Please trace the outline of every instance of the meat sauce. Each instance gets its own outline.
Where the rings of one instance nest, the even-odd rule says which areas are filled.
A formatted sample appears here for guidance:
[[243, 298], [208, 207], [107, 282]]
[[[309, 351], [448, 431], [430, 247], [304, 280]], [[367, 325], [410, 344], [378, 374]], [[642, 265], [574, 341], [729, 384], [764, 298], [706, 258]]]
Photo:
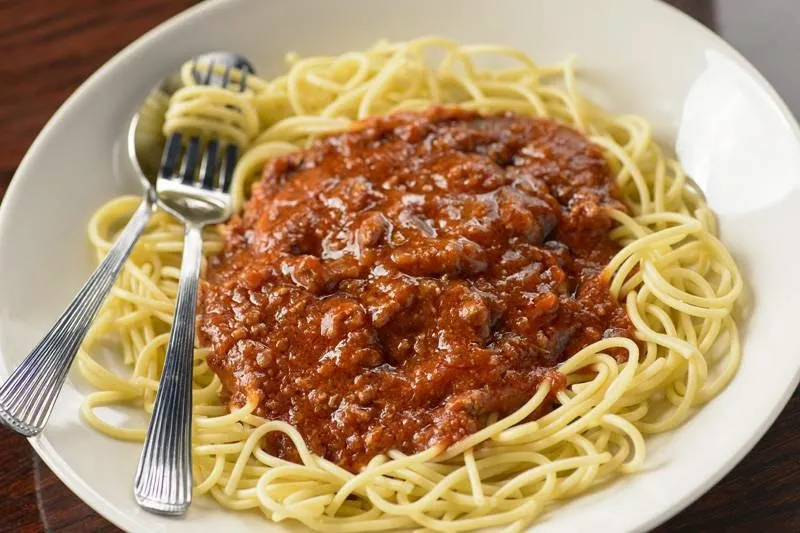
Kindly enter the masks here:
[[[615, 190], [614, 180], [600, 149], [576, 131], [549, 120], [435, 108], [423, 113], [403, 113], [363, 121], [353, 131], [321, 139], [310, 149], [270, 161], [243, 212], [225, 226], [225, 251], [213, 259], [201, 287], [198, 320], [200, 341], [212, 350], [207, 362], [222, 380], [231, 407], [257, 400], [256, 414], [294, 424], [312, 451], [355, 473], [373, 456], [394, 449], [413, 454], [437, 444], [452, 444], [483, 427], [489, 414], [507, 415], [524, 405], [544, 379], [563, 387], [557, 365], [585, 346], [606, 336], [632, 336], [634, 330], [622, 306], [612, 298], [601, 271], [619, 247], [608, 236], [612, 225], [607, 208], [624, 209]], [[287, 437], [275, 432], [265, 439], [266, 450], [294, 461], [297, 453]]]

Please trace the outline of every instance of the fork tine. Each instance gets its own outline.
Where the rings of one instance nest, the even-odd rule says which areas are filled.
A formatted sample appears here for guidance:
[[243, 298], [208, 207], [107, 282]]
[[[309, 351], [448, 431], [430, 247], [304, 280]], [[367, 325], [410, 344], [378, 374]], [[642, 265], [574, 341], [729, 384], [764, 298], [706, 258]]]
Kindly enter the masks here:
[[247, 84], [246, 82], [247, 76], [250, 72], [250, 68], [246, 65], [242, 65], [239, 69], [240, 75], [240, 80], [239, 85], [240, 83], [239, 91], [242, 92], [246, 91]]
[[226, 148], [222, 163], [221, 164], [221, 173], [219, 183], [219, 188], [223, 193], [228, 193], [232, 184], [233, 175], [238, 157], [238, 146], [230, 143]]
[[183, 183], [190, 185], [194, 183], [195, 177], [195, 173], [197, 169], [197, 163], [199, 158], [200, 140], [198, 136], [193, 136], [189, 141], [183, 163], [181, 173]]
[[163, 153], [162, 161], [160, 167], [160, 175], [167, 178], [175, 177], [176, 171], [176, 165], [181, 151], [182, 135], [179, 133], [173, 133], [168, 140], [167, 145]]
[[222, 77], [221, 86], [222, 88], [226, 88], [229, 81], [230, 81], [231, 67], [226, 67]]
[[208, 66], [208, 70], [202, 82], [203, 85], [208, 85], [210, 84], [213, 73], [214, 71], [215, 63], [212, 59]]
[[192, 77], [195, 82], [196, 83], [200, 84], [201, 82], [201, 78], [200, 73], [198, 70], [198, 63], [196, 58], [193, 58], [191, 62], [191, 71]]
[[212, 139], [207, 143], [203, 158], [201, 165], [200, 176], [201, 184], [203, 188], [210, 190], [214, 188], [214, 180], [217, 167], [217, 163], [219, 147], [219, 141], [216, 139]]
[[[240, 150], [237, 145], [226, 143], [218, 138], [212, 138], [205, 142], [196, 135], [189, 138], [184, 151], [181, 136], [174, 136], [170, 139], [165, 153], [162, 174], [166, 177], [178, 179], [184, 184], [210, 190], [216, 190], [228, 194], [232, 186], [233, 177]], [[247, 88], [247, 76], [254, 71], [245, 60], [219, 61], [213, 57], [193, 58], [191, 65], [192, 77], [198, 85], [215, 86], [234, 91], [244, 92]], [[238, 109], [233, 104], [225, 104], [227, 108]], [[223, 68], [221, 74], [215, 67]]]

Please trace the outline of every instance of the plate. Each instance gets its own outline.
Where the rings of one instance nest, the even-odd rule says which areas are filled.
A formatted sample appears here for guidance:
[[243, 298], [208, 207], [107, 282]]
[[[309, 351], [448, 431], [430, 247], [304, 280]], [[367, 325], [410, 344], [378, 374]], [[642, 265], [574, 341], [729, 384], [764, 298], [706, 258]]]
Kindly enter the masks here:
[[[49, 327], [94, 266], [84, 232], [90, 214], [112, 196], [138, 190], [119, 143], [126, 123], [149, 89], [166, 73], [193, 55], [222, 48], [250, 57], [264, 77], [282, 72], [284, 53], [329, 54], [365, 48], [379, 38], [406, 39], [436, 33], [464, 42], [504, 43], [524, 50], [541, 63], [553, 63], [572, 53], [578, 54], [584, 92], [611, 110], [647, 116], [663, 146], [672, 147], [718, 213], [723, 239], [738, 260], [751, 295], [743, 328], [744, 354], [740, 370], [728, 388], [679, 429], [649, 441], [646, 471], [620, 480], [550, 511], [535, 526], [541, 532], [588, 530], [602, 523], [605, 531], [641, 531], [653, 527], [685, 507], [729, 471], [766, 431], [790, 396], [800, 377], [800, 336], [795, 335], [796, 303], [800, 298], [800, 277], [786, 275], [800, 260], [800, 242], [792, 230], [800, 226], [800, 130], [784, 104], [759, 73], [719, 37], [670, 7], [650, 0], [511, 0], [495, 2], [466, 0], [384, 2], [295, 0], [291, 2], [231, 0], [206, 2], [170, 20], [132, 44], [86, 81], [52, 118], [26, 155], [10, 186], [0, 211], [0, 374], [5, 377]], [[30, 442], [53, 471], [82, 499], [122, 529], [139, 532], [211, 530], [237, 531], [280, 531], [288, 527], [266, 523], [260, 515], [229, 512], [200, 498], [182, 520], [164, 518], [139, 510], [132, 496], [132, 481], [141, 446], [112, 440], [90, 429], [79, 417], [78, 407], [89, 386], [73, 373], [67, 383], [46, 431]]]

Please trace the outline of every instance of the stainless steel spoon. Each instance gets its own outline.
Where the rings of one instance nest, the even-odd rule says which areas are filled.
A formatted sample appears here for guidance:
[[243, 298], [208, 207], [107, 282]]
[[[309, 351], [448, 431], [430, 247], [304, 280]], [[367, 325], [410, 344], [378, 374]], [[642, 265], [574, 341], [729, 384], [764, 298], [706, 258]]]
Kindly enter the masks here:
[[[158, 119], [158, 109], [153, 109], [154, 102], [166, 98], [179, 87], [174, 73], [155, 88], [132, 119], [127, 130], [127, 151], [143, 191], [142, 201], [106, 256], [50, 330], [39, 343], [0, 386], [0, 421], [16, 432], [28, 437], [38, 435], [44, 428], [65, 381], [70, 366], [91, 324], [123, 267], [131, 251], [156, 209], [158, 197], [154, 186], [157, 175], [158, 163], [164, 142], [158, 127], [153, 130], [152, 118]], [[163, 122], [163, 112], [159, 118]]]

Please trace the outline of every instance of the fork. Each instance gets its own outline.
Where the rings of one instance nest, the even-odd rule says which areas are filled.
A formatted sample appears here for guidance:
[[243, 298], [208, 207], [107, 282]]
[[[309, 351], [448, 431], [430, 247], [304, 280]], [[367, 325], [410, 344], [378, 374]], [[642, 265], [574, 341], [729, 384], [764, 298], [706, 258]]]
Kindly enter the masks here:
[[[230, 192], [234, 168], [241, 149], [235, 144], [225, 144], [217, 172], [218, 155], [223, 145], [222, 139], [213, 138], [207, 141], [200, 162], [201, 140], [199, 136], [189, 137], [180, 170], [178, 166], [183, 144], [183, 135], [176, 133], [169, 138], [156, 183], [160, 206], [185, 224], [184, 246], [175, 312], [163, 370], [153, 412], [135, 477], [134, 492], [137, 503], [146, 510], [160, 514], [181, 515], [189, 508], [192, 495], [191, 447], [192, 376], [198, 279], [202, 257], [202, 231], [204, 226], [225, 221], [233, 214], [233, 204]], [[232, 72], [239, 71], [238, 92], [245, 92], [247, 75], [255, 71], [244, 58], [233, 54], [217, 54], [198, 57], [193, 66], [192, 75], [199, 84], [231, 88]], [[205, 74], [198, 69], [198, 63], [205, 58], [210, 63]], [[218, 65], [224, 68], [222, 75], [216, 74]]]

